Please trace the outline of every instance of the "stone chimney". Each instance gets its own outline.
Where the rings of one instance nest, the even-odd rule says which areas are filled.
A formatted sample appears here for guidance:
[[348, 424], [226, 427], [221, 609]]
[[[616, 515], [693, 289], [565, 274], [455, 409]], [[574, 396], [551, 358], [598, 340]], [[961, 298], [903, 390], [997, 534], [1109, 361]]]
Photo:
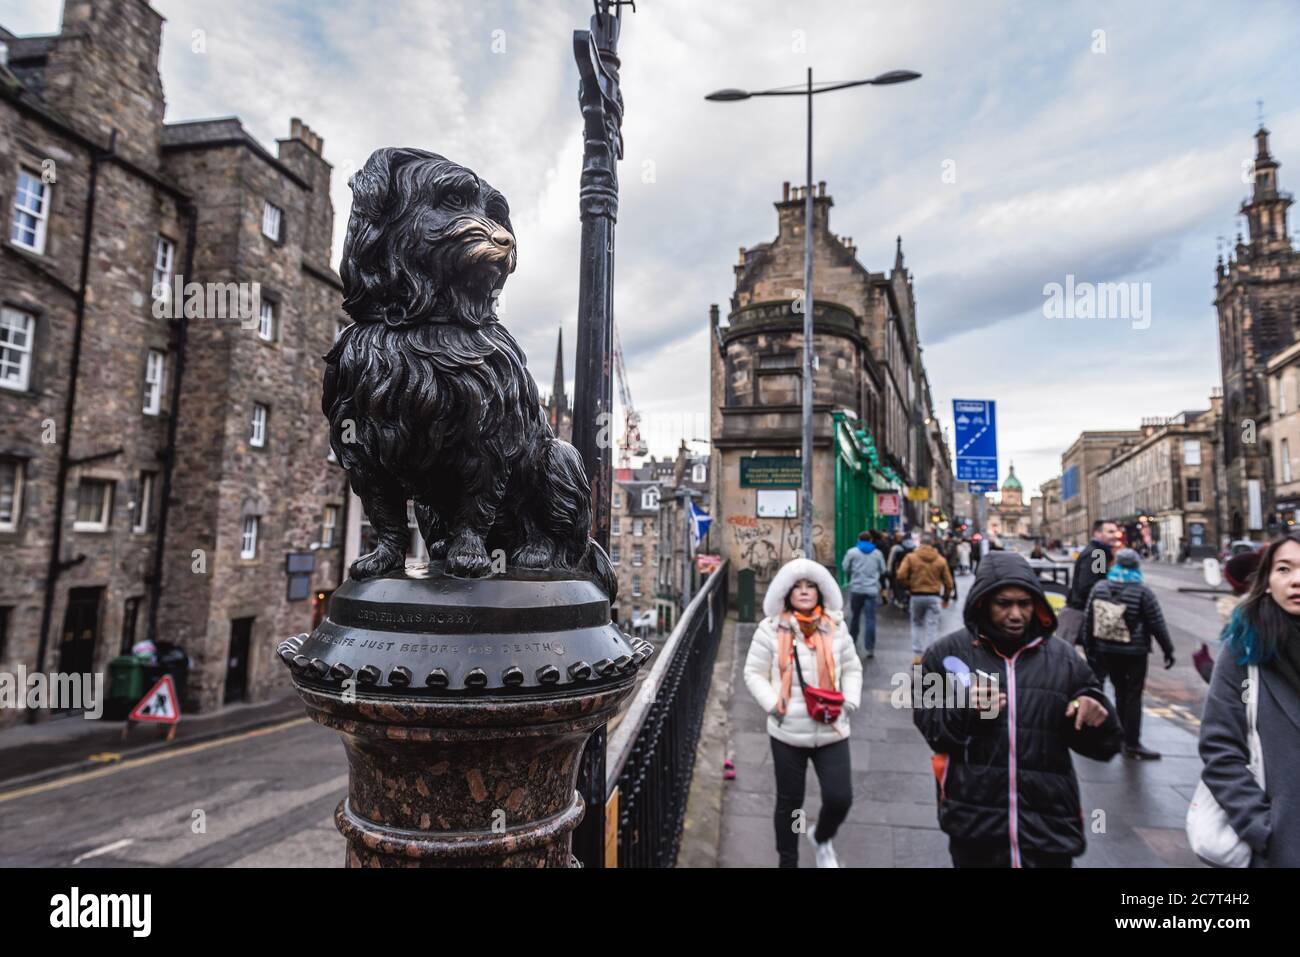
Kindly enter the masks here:
[[332, 167], [323, 157], [323, 139], [297, 116], [291, 119], [289, 137], [277, 140], [279, 161], [309, 184], [312, 192], [309, 204], [307, 229], [302, 233], [305, 254], [319, 266], [327, 266], [330, 259], [330, 246], [333, 230], [333, 207], [330, 198]]
[[164, 93], [158, 67], [163, 19], [145, 0], [65, 0], [61, 30], [50, 51], [45, 74], [45, 100], [91, 138], [107, 144], [116, 129], [118, 154], [147, 168], [157, 168], [164, 109]]

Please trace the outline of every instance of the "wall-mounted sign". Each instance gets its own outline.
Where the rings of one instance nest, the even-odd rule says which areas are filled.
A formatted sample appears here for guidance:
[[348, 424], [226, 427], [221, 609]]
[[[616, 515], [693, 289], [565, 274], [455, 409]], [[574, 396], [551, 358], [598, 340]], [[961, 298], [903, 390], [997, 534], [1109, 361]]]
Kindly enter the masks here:
[[929, 497], [929, 492], [928, 488], [908, 488], [907, 495], [910, 501], [928, 501]]
[[877, 497], [877, 509], [881, 515], [892, 515], [896, 516], [900, 514], [899, 494], [892, 492], [888, 493], [880, 493]]
[[798, 497], [799, 493], [797, 489], [759, 489], [756, 493], [758, 518], [793, 518], [798, 517]]
[[802, 465], [800, 457], [755, 457], [740, 459], [740, 487], [745, 488], [800, 488], [802, 480]]

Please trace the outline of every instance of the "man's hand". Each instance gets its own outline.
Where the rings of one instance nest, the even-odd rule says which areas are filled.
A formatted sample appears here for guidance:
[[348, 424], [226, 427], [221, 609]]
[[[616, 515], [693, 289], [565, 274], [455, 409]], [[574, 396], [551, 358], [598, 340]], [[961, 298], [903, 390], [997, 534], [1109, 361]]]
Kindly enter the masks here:
[[1093, 698], [1086, 696], [1081, 696], [1072, 700], [1067, 707], [1065, 714], [1067, 719], [1073, 717], [1075, 730], [1081, 730], [1085, 724], [1090, 727], [1098, 727], [1104, 723], [1109, 713], [1105, 706]]
[[996, 682], [973, 680], [970, 688], [969, 701], [971, 707], [978, 711], [988, 711], [996, 709], [999, 713], [1007, 706], [1007, 694], [996, 691]]
[[1164, 651], [1164, 666], [1166, 670], [1172, 668], [1175, 663], [1175, 657], [1172, 651]]

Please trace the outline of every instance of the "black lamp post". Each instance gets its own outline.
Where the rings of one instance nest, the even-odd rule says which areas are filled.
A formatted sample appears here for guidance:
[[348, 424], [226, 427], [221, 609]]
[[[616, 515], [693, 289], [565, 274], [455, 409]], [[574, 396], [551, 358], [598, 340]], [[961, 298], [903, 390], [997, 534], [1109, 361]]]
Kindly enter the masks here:
[[808, 68], [806, 86], [758, 91], [731, 89], [719, 90], [705, 97], [709, 101], [728, 102], [763, 96], [805, 96], [807, 100], [807, 135], [806, 146], [807, 184], [805, 188], [805, 255], [803, 313], [802, 438], [802, 472], [800, 502], [802, 551], [805, 557], [815, 558], [812, 545], [812, 429], [813, 243], [814, 192], [812, 166], [812, 124], [814, 95], [862, 85], [891, 85], [917, 79], [922, 74], [906, 70], [890, 71], [869, 79], [814, 85], [812, 68]]

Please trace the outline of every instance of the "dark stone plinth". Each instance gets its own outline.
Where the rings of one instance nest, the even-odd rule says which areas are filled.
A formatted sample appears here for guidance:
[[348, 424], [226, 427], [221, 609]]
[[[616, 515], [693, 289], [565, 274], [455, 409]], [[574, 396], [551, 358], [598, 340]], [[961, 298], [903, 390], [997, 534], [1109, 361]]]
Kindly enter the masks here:
[[609, 720], [632, 690], [637, 667], [649, 656], [649, 645], [624, 636], [609, 620], [608, 602], [595, 582], [580, 578], [557, 580], [524, 571], [478, 581], [443, 576], [437, 564], [400, 575], [346, 583], [332, 596], [328, 616], [313, 634], [287, 639], [278, 649], [313, 720], [342, 734], [350, 766], [349, 794], [336, 811], [336, 823], [348, 841], [347, 866], [473, 867], [569, 866], [571, 833], [584, 812], [575, 788], [581, 752], [591, 732]]

